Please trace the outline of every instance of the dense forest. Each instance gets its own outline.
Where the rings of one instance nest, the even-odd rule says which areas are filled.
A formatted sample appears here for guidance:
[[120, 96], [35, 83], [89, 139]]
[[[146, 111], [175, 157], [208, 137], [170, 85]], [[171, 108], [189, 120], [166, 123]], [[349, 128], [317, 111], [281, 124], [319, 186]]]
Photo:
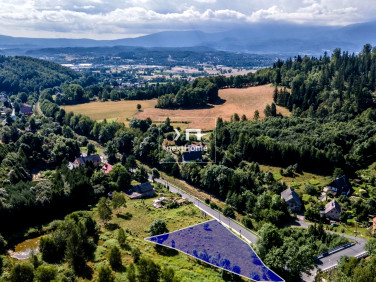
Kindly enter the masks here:
[[216, 128], [217, 136], [216, 144], [217, 152], [217, 158], [231, 167], [235, 166], [243, 160], [260, 162], [278, 166], [286, 167], [297, 163], [303, 170], [317, 172], [325, 174], [331, 174], [335, 168], [340, 168], [350, 174], [358, 169], [363, 168], [375, 161], [376, 155], [376, 125], [375, 120], [376, 110], [369, 109], [355, 119], [347, 121], [330, 121], [324, 122], [318, 119], [294, 117], [288, 118], [284, 117], [272, 118], [257, 122], [234, 122], [230, 123], [219, 121]]
[[[271, 83], [282, 86], [279, 91], [277, 87], [274, 96], [275, 103], [281, 106], [288, 107], [292, 112], [292, 118], [277, 117], [258, 122], [222, 123], [217, 123], [217, 141], [216, 145], [220, 152], [219, 157], [225, 162], [231, 165], [238, 164], [241, 160], [256, 161], [285, 167], [297, 163], [306, 170], [329, 174], [336, 168], [340, 168], [349, 173], [366, 166], [375, 161], [376, 154], [375, 133], [375, 104], [376, 48], [372, 49], [370, 45], [365, 45], [364, 49], [358, 55], [343, 53], [339, 49], [335, 49], [331, 58], [326, 55], [320, 58], [298, 57], [294, 60], [279, 61], [275, 63], [273, 67], [261, 70], [254, 75], [243, 76], [242, 81], [249, 83]], [[266, 116], [271, 116], [270, 107], [265, 110]]]
[[158, 102], [156, 107], [163, 108], [194, 108], [206, 106], [209, 103], [214, 103], [218, 101], [218, 86], [206, 78], [196, 78], [191, 85], [185, 87], [181, 87], [177, 93], [175, 94], [172, 93], [161, 96], [158, 97]]
[[304, 117], [314, 117], [329, 118], [339, 120], [348, 120], [360, 114], [366, 109], [374, 107], [374, 94], [376, 82], [376, 49], [367, 43], [358, 55], [343, 52], [339, 49], [335, 49], [331, 57], [325, 55], [319, 58], [312, 58], [299, 56], [294, 60], [279, 61], [271, 68], [260, 71], [268, 81], [291, 89], [291, 94], [287, 99], [280, 94], [276, 99], [277, 104], [287, 107], [298, 115]]
[[19, 92], [37, 92], [46, 88], [51, 88], [73, 80], [79, 77], [77, 73], [69, 68], [63, 67], [57, 64], [28, 57], [12, 57], [0, 56], [0, 90], [16, 94]]

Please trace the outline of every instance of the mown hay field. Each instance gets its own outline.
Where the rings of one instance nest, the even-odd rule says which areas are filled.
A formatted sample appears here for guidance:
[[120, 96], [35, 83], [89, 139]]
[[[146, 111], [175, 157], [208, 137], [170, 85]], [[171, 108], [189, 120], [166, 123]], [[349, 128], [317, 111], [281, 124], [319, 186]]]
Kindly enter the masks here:
[[129, 100], [115, 101], [99, 102], [99, 101], [76, 105], [69, 106], [65, 106], [66, 112], [70, 112], [79, 113], [86, 115], [95, 120], [101, 121], [105, 119], [110, 120], [116, 119], [117, 122], [125, 122], [127, 119], [131, 118], [139, 112], [137, 109], [137, 104], [141, 104], [141, 111], [147, 108], [154, 108], [157, 102], [157, 99], [150, 100]]
[[[95, 120], [112, 119], [116, 118], [118, 122], [126, 122], [127, 119], [134, 117], [142, 119], [149, 117], [156, 122], [164, 121], [168, 116], [173, 121], [180, 123], [186, 121], [190, 122], [189, 128], [199, 128], [203, 130], [210, 130], [214, 128], [216, 119], [221, 116], [224, 120], [230, 120], [231, 116], [236, 112], [239, 116], [246, 115], [248, 119], [252, 118], [257, 109], [260, 113], [260, 118], [264, 117], [263, 111], [267, 105], [273, 102], [273, 88], [270, 84], [261, 86], [237, 89], [233, 88], [220, 90], [219, 95], [223, 102], [216, 105], [211, 105], [206, 108], [200, 109], [179, 109], [175, 110], [154, 108], [157, 102], [157, 99], [138, 101], [96, 102], [66, 107], [66, 111], [72, 111], [76, 113], [81, 113], [90, 117]], [[286, 116], [290, 114], [288, 110], [278, 106], [276, 111]], [[140, 112], [137, 109], [137, 104], [141, 104], [142, 108]]]
[[[190, 123], [189, 128], [199, 128], [205, 130], [209, 130], [215, 127], [215, 122], [218, 117], [221, 117], [225, 120], [230, 120], [231, 116], [236, 113], [241, 117], [243, 114], [247, 116], [248, 120], [252, 118], [257, 109], [260, 113], [260, 118], [264, 117], [263, 111], [267, 105], [273, 103], [273, 93], [274, 89], [270, 84], [261, 86], [237, 89], [238, 88], [221, 89], [218, 94], [223, 101], [224, 102], [218, 105], [211, 105], [210, 107], [203, 109], [181, 109], [175, 110], [152, 108], [146, 108], [144, 111], [136, 113], [135, 117], [143, 119], [149, 117], [153, 120], [161, 120], [168, 116], [173, 121], [189, 121]], [[286, 116], [290, 114], [287, 109], [281, 107], [277, 107], [277, 112], [281, 113]]]

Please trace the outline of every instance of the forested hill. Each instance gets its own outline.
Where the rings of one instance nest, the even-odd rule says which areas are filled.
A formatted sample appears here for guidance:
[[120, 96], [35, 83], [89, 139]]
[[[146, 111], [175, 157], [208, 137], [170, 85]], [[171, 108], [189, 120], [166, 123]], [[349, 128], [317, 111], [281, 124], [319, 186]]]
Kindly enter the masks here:
[[353, 118], [368, 108], [375, 108], [376, 68], [376, 49], [367, 43], [358, 55], [343, 52], [339, 49], [335, 49], [331, 57], [325, 55], [319, 58], [302, 57], [298, 56], [294, 60], [290, 59], [285, 61], [277, 61], [272, 68], [265, 69], [260, 71], [258, 75], [263, 75], [266, 81], [291, 88], [291, 95], [288, 93], [278, 93], [275, 98], [277, 104], [288, 107], [296, 116], [307, 117], [330, 117], [339, 120], [345, 120]]
[[79, 74], [68, 68], [55, 63], [50, 62], [23, 56], [11, 57], [0, 56], [0, 91], [5, 91], [13, 93], [22, 92], [31, 92], [46, 88], [51, 88], [55, 86], [58, 86], [64, 82], [71, 81], [79, 76]]
[[[292, 112], [292, 117], [272, 117], [259, 122], [225, 122], [218, 122], [217, 127], [217, 159], [229, 167], [236, 167], [242, 160], [253, 161], [284, 167], [291, 166], [295, 164], [307, 171], [313, 171], [325, 174], [330, 174], [336, 169], [340, 169], [351, 175], [357, 170], [366, 167], [376, 161], [376, 49], [366, 44], [362, 51], [357, 55], [335, 49], [331, 57], [325, 55], [319, 58], [299, 57], [283, 61], [277, 61], [273, 67], [260, 70], [253, 75], [248, 75], [243, 78], [245, 82], [272, 83], [283, 87], [275, 88], [274, 99], [276, 104], [289, 108]], [[264, 112], [268, 116], [275, 116], [278, 114], [268, 114], [268, 105]]]

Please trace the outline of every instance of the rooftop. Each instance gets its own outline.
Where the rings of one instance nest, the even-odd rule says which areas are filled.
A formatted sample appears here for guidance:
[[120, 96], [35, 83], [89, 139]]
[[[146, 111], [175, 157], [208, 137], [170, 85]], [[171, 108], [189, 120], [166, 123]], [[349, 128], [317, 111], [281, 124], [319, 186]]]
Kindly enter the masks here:
[[331, 201], [325, 205], [325, 213], [327, 213], [334, 209], [335, 209], [340, 212], [341, 212], [341, 207], [336, 200], [333, 200]]
[[81, 165], [86, 163], [87, 162], [101, 162], [101, 159], [99, 155], [97, 154], [93, 155], [91, 155], [84, 157], [80, 157], [76, 158], [76, 161]]
[[202, 152], [200, 151], [191, 151], [189, 152], [184, 152], [182, 156], [182, 158], [183, 162], [192, 161], [197, 161], [201, 162], [202, 160]]
[[281, 196], [286, 202], [292, 199], [297, 202], [300, 203], [301, 203], [300, 199], [298, 195], [292, 188], [289, 188], [287, 189], [283, 191], [282, 190]]

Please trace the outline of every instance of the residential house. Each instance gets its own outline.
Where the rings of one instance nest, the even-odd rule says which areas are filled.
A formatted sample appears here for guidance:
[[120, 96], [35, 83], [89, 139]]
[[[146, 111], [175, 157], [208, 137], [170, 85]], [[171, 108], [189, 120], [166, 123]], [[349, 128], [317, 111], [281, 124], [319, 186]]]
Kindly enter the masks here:
[[287, 205], [288, 209], [292, 212], [296, 213], [300, 212], [302, 208], [302, 204], [300, 199], [298, 195], [292, 188], [288, 188], [281, 193], [281, 198], [284, 199]]
[[156, 194], [154, 189], [150, 182], [146, 182], [139, 185], [133, 186], [134, 187], [126, 191], [126, 193], [129, 197], [131, 199], [138, 199], [154, 197]]
[[202, 156], [202, 152], [200, 151], [191, 151], [187, 152], [183, 152], [182, 157], [182, 162], [191, 162], [195, 161], [197, 162], [201, 162], [203, 161]]
[[107, 163], [105, 163], [102, 168], [102, 171], [106, 174], [110, 174], [108, 173], [112, 170], [113, 166]]
[[101, 163], [101, 159], [99, 155], [97, 153], [96, 155], [92, 155], [84, 157], [82, 156], [75, 159], [74, 164], [77, 166], [81, 166], [85, 167], [86, 163], [88, 162], [92, 163], [94, 167], [99, 167], [99, 166]]
[[1, 106], [0, 109], [0, 111], [2, 116], [6, 116], [6, 114], [7, 110], [8, 110], [12, 111], [13, 110], [5, 106]]
[[25, 115], [29, 116], [33, 114], [33, 110], [32, 107], [27, 104], [24, 104], [20, 106], [20, 110], [19, 113]]
[[342, 210], [341, 207], [336, 200], [333, 200], [325, 205], [325, 215], [328, 219], [338, 221], [340, 220], [340, 215]]
[[326, 192], [331, 194], [334, 196], [339, 196], [343, 195], [350, 196], [352, 192], [352, 187], [348, 179], [344, 174], [343, 176], [339, 177], [329, 184], [329, 190]]

